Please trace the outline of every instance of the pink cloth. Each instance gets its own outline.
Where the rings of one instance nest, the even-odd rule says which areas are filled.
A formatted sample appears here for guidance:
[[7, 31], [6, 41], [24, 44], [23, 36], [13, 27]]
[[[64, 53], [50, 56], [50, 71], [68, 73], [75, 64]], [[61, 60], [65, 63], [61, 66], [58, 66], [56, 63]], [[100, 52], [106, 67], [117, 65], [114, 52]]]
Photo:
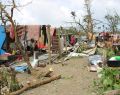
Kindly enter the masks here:
[[52, 36], [56, 36], [56, 29], [52, 27], [50, 29], [50, 35]]
[[14, 33], [14, 29], [12, 25], [10, 27], [10, 38], [13, 39], [14, 39], [15, 35]]
[[75, 37], [73, 36], [71, 36], [71, 40], [70, 41], [71, 45], [74, 45], [75, 43]]
[[1, 56], [11, 56], [13, 54], [8, 53], [4, 53], [6, 54], [0, 55]]
[[40, 25], [27, 25], [27, 40], [34, 39], [34, 40], [38, 40], [39, 37]]

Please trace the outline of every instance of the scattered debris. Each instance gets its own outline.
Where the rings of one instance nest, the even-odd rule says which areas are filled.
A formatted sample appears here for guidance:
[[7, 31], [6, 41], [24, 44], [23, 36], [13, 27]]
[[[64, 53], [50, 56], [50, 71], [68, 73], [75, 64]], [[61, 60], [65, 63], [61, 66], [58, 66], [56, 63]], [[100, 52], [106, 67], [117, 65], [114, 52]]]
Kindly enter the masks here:
[[99, 63], [103, 63], [103, 59], [101, 55], [92, 55], [91, 57], [90, 55], [88, 59], [90, 64], [93, 65], [98, 65]]
[[72, 57], [77, 57], [82, 56], [83, 57], [87, 57], [91, 55], [95, 54], [96, 48], [95, 46], [95, 48], [84, 51], [83, 51], [80, 53], [76, 53], [76, 52], [78, 48], [78, 46], [73, 52], [69, 52], [71, 53], [63, 60], [65, 61], [71, 58]]

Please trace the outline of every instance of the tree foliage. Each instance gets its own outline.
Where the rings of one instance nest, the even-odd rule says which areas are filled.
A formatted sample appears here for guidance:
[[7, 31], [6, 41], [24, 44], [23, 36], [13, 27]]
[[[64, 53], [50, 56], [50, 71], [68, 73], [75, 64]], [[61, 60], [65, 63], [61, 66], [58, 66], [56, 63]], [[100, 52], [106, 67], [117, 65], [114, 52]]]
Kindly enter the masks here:
[[120, 23], [120, 15], [119, 17], [118, 13], [114, 13], [113, 15], [107, 14], [105, 17], [105, 18], [107, 21], [110, 31], [114, 33], [118, 31], [118, 26]]

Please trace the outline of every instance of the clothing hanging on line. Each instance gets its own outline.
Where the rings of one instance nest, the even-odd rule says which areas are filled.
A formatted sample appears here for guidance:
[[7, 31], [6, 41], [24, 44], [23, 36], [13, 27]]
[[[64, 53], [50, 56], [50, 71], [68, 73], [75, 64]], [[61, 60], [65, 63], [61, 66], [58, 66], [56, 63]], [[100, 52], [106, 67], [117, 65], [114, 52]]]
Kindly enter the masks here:
[[47, 33], [46, 29], [46, 25], [43, 25], [42, 28], [42, 35], [44, 35], [44, 44], [45, 46], [47, 42], [48, 43]]

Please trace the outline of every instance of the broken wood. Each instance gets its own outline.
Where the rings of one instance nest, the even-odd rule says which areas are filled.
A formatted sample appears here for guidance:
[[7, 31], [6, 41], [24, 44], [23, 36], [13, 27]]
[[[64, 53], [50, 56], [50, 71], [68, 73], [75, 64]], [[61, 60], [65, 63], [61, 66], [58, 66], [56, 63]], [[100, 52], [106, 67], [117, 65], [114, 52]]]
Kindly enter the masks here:
[[51, 77], [52, 75], [50, 74], [54, 71], [46, 71], [48, 72], [43, 72], [38, 75], [37, 78], [39, 79], [45, 77]]
[[46, 63], [40, 63], [40, 60], [38, 63], [38, 67], [46, 67]]
[[49, 83], [53, 81], [61, 78], [61, 75], [57, 75], [57, 76], [50, 77], [50, 78], [45, 80], [36, 82], [37, 83], [29, 84], [28, 86], [28, 84], [24, 86], [22, 86], [24, 87], [19, 90], [11, 93], [9, 94], [11, 95], [18, 95], [22, 93], [27, 90], [32, 89], [30, 88], [35, 88], [42, 85]]
[[45, 73], [44, 76], [45, 77], [50, 77], [51, 75], [50, 74], [54, 71], [49, 71]]
[[105, 92], [104, 95], [116, 95], [120, 94], [120, 89], [116, 89], [118, 90], [113, 90]]

